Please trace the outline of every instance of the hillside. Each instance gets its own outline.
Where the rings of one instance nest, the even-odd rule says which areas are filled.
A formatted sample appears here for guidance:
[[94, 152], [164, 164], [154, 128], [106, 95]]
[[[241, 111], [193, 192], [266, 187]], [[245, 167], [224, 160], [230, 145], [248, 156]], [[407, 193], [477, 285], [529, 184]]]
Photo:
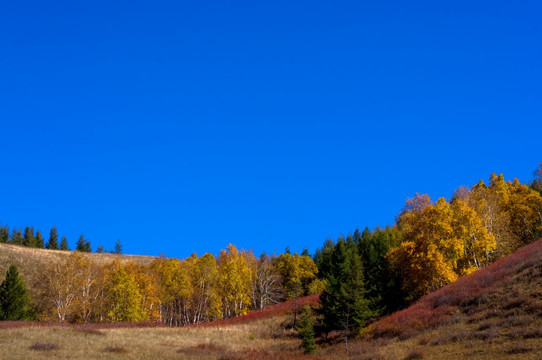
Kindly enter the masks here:
[[[425, 358], [432, 359], [541, 359], [542, 352], [542, 238], [491, 265], [467, 276], [439, 290], [424, 297], [410, 307], [384, 318], [368, 327], [365, 332], [364, 339], [352, 346], [350, 355], [363, 359]], [[340, 351], [335, 346], [333, 352]]]
[[[14, 263], [18, 268], [20, 272], [24, 277], [29, 287], [31, 288], [43, 264], [51, 262], [58, 262], [67, 258], [72, 253], [69, 251], [65, 251], [42, 249], [0, 243], [0, 281], [3, 281], [5, 274], [11, 263]], [[105, 264], [110, 262], [117, 258], [123, 261], [130, 261], [137, 264], [149, 265], [157, 257], [146, 256], [114, 254], [107, 254], [89, 253], [90, 258], [97, 264]]]
[[[129, 359], [177, 358], [196, 359], [333, 359], [390, 360], [417, 359], [541, 359], [542, 353], [542, 239], [487, 267], [464, 277], [456, 282], [422, 298], [412, 306], [368, 326], [360, 338], [349, 342], [347, 351], [341, 333], [334, 333], [318, 338], [319, 348], [315, 356], [303, 356], [299, 341], [294, 330], [286, 328], [285, 324], [291, 321], [292, 302], [270, 306], [264, 311], [217, 322], [179, 328], [151, 327], [147, 324], [121, 324], [59, 325], [27, 323], [3, 323], [0, 327], [0, 345], [17, 359], [37, 359], [54, 357], [79, 359], [94, 358]], [[316, 305], [317, 295], [300, 299], [300, 303]]]

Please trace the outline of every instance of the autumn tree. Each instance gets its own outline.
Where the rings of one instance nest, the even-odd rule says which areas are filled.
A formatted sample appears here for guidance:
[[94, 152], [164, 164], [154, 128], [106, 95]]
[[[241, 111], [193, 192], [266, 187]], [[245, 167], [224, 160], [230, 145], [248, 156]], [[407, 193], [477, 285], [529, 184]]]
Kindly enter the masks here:
[[295, 300], [294, 305], [294, 327], [296, 326], [298, 309], [297, 300], [300, 296], [309, 295], [310, 290], [320, 291], [319, 286], [310, 286], [315, 282], [321, 282], [316, 277], [318, 270], [313, 260], [308, 256], [300, 256], [297, 252], [292, 255], [291, 253], [283, 253], [274, 259], [274, 265], [281, 276], [283, 281], [283, 287], [286, 294], [287, 298]]
[[157, 259], [151, 264], [151, 268], [155, 273], [159, 280], [160, 292], [160, 316], [163, 323], [169, 326], [180, 326], [188, 323], [187, 309], [192, 291], [191, 286], [191, 282], [189, 276], [181, 262], [177, 259]]
[[140, 306], [142, 310], [146, 315], [145, 318], [155, 321], [160, 319], [160, 290], [157, 276], [148, 266], [142, 265], [137, 265], [129, 262], [126, 266], [127, 271], [134, 276], [139, 292], [141, 295], [141, 302]]
[[219, 276], [218, 275], [218, 265], [215, 257], [210, 252], [198, 257], [194, 254], [186, 260], [189, 265], [191, 286], [192, 290], [191, 301], [191, 317], [193, 323], [219, 318], [221, 313], [222, 301], [219, 294], [218, 287]]
[[427, 195], [416, 195], [413, 199], [408, 199], [404, 208], [399, 217], [398, 222], [402, 232], [403, 241], [399, 247], [391, 249], [387, 255], [389, 260], [397, 266], [404, 275], [404, 289], [409, 292], [411, 299], [415, 299], [439, 288], [457, 279], [457, 262], [463, 251], [463, 245], [461, 239], [456, 237], [453, 228], [453, 213], [451, 208], [444, 198], [440, 198], [434, 205]]
[[218, 291], [221, 298], [222, 308], [222, 316], [225, 318], [246, 314], [251, 304], [250, 295], [250, 291], [252, 276], [249, 260], [254, 255], [240, 252], [234, 245], [229, 244], [226, 249], [221, 251], [218, 258]]
[[461, 200], [457, 200], [452, 202], [451, 206], [453, 214], [452, 226], [454, 230], [455, 237], [461, 239], [463, 249], [462, 254], [458, 260], [457, 265], [457, 271], [459, 275], [464, 275], [488, 265], [490, 260], [490, 254], [495, 250], [496, 246], [495, 237], [484, 227], [482, 219], [478, 216], [474, 209], [468, 206], [467, 203]]
[[141, 321], [147, 319], [147, 317], [141, 306], [142, 302], [142, 297], [139, 291], [138, 285], [134, 275], [127, 271], [126, 267], [116, 260], [110, 267], [108, 274], [107, 289], [107, 296], [106, 305], [108, 318], [113, 322], [126, 322]]
[[17, 267], [13, 264], [11, 264], [7, 272], [4, 280], [0, 285], [0, 320], [5, 321], [28, 320], [34, 319], [34, 313], [31, 304], [30, 296], [27, 292], [25, 283], [19, 274]]
[[277, 303], [285, 298], [284, 292], [281, 286], [282, 278], [278, 271], [273, 264], [272, 260], [267, 254], [263, 253], [255, 265], [256, 269], [253, 279], [252, 292], [252, 299], [253, 307], [257, 309], [263, 310], [266, 306]]
[[462, 196], [455, 195], [473, 208], [481, 219], [484, 226], [495, 239], [495, 249], [487, 254], [490, 263], [515, 251], [520, 247], [536, 239], [541, 227], [541, 210], [542, 198], [538, 192], [521, 183], [516, 178], [513, 182], [505, 181], [503, 175], [491, 174], [488, 186], [482, 181], [475, 185], [470, 192], [463, 190]]
[[42, 316], [44, 320], [63, 322], [87, 322], [91, 320], [91, 303], [93, 298], [92, 289], [95, 280], [90, 260], [79, 253], [74, 252], [63, 261], [55, 262], [50, 262], [45, 264], [38, 280], [40, 292], [39, 296]]

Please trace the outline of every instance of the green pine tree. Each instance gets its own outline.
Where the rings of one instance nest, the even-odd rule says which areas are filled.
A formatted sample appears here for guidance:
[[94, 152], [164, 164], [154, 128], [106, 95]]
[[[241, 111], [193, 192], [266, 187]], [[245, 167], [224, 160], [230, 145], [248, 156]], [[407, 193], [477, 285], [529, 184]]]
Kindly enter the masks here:
[[23, 245], [24, 240], [22, 234], [21, 230], [14, 228], [12, 232], [11, 243], [15, 245]]
[[90, 242], [86, 240], [85, 241], [84, 235], [80, 235], [76, 245], [76, 251], [85, 252], [91, 252]]
[[66, 236], [62, 236], [59, 248], [59, 250], [68, 251], [70, 250], [68, 244]]
[[314, 327], [314, 323], [311, 306], [307, 305], [303, 308], [303, 312], [301, 314], [299, 324], [297, 330], [302, 340], [302, 344], [305, 353], [315, 353], [316, 351], [315, 334]]
[[47, 248], [53, 250], [59, 250], [58, 237], [56, 226], [53, 226], [50, 232], [49, 239], [47, 243]]
[[34, 229], [30, 227], [26, 226], [24, 232], [23, 245], [29, 247], [36, 247], [36, 239], [34, 235]]
[[0, 229], [0, 243], [9, 243], [10, 237], [9, 232], [9, 228], [6, 226], [2, 226]]
[[354, 243], [347, 244], [343, 238], [339, 238], [331, 256], [331, 264], [330, 268], [325, 276], [327, 282], [326, 289], [322, 294], [320, 300], [321, 305], [320, 310], [323, 316], [323, 324], [326, 331], [339, 330], [344, 331], [345, 335], [345, 343], [347, 346], [348, 334], [352, 332], [356, 332], [362, 329], [368, 319], [376, 314], [370, 308], [370, 302], [366, 298], [366, 292], [363, 277], [363, 269], [360, 257]]
[[16, 266], [12, 263], [6, 274], [6, 277], [0, 286], [0, 320], [7, 321], [26, 320], [30, 320], [34, 319], [34, 315], [31, 306], [30, 298], [24, 282], [20, 276]]
[[117, 254], [122, 254], [122, 246], [120, 240], [116, 240], [118, 241], [115, 244], [114, 253]]
[[95, 252], [100, 254], [104, 252], [104, 249], [102, 245], [99, 245], [96, 250], [97, 251]]
[[39, 229], [36, 231], [35, 242], [35, 246], [38, 248], [43, 248], [45, 247], [44, 242], [44, 240], [40, 230]]

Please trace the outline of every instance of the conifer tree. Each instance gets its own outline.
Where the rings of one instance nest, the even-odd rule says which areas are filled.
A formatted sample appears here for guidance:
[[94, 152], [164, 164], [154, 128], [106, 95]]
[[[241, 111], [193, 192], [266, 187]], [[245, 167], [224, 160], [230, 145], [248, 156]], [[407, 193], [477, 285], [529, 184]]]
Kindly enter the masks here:
[[24, 240], [22, 234], [21, 230], [14, 228], [12, 232], [12, 236], [11, 243], [15, 245], [23, 245]]
[[62, 236], [59, 249], [64, 251], [68, 251], [70, 250], [68, 244], [66, 236]]
[[53, 226], [51, 229], [48, 242], [47, 243], [47, 248], [51, 250], [59, 250], [58, 237], [56, 226]]
[[114, 253], [117, 254], [122, 254], [122, 246], [120, 240], [116, 240], [118, 241], [115, 244]]
[[90, 242], [86, 240], [85, 241], [84, 235], [81, 235], [78, 240], [76, 246], [76, 251], [85, 252], [91, 252]]
[[314, 321], [312, 315], [312, 310], [310, 306], [306, 305], [303, 309], [300, 318], [299, 325], [297, 329], [302, 340], [302, 344], [305, 353], [315, 353], [316, 349], [315, 336], [314, 325]]
[[44, 240], [40, 230], [39, 229], [36, 231], [35, 242], [35, 246], [38, 248], [44, 248]]
[[26, 246], [31, 247], [35, 247], [36, 245], [36, 239], [34, 235], [34, 229], [30, 227], [26, 226], [24, 232], [23, 245]]
[[2, 226], [0, 229], [0, 243], [9, 243], [9, 228], [6, 226]]
[[324, 329], [328, 332], [334, 330], [343, 330], [345, 334], [345, 343], [347, 345], [348, 333], [359, 330], [364, 326], [367, 319], [374, 315], [369, 306], [369, 300], [365, 299], [366, 292], [363, 277], [363, 270], [360, 258], [358, 254], [355, 246], [348, 246], [341, 237], [334, 248], [331, 260], [331, 267], [325, 277], [327, 281], [326, 289], [322, 294], [320, 300], [321, 305], [320, 310], [323, 316]]
[[104, 252], [104, 249], [102, 245], [99, 245], [96, 250], [97, 251], [95, 252], [100, 254]]
[[31, 308], [30, 298], [27, 292], [25, 284], [21, 278], [15, 265], [11, 264], [6, 274], [6, 277], [0, 286], [0, 320], [5, 321], [28, 320], [33, 319], [33, 312]]

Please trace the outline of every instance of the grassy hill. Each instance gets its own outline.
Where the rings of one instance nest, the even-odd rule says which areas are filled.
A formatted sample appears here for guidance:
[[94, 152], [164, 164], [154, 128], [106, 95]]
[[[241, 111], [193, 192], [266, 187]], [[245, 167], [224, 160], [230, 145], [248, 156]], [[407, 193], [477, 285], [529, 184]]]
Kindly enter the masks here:
[[[254, 312], [246, 316], [209, 324], [179, 328], [153, 327], [138, 327], [134, 324], [104, 324], [49, 326], [33, 323], [0, 323], [0, 347], [14, 359], [70, 358], [75, 359], [230, 359], [359, 359], [364, 360], [443, 359], [542, 359], [542, 239], [491, 265], [421, 299], [411, 307], [381, 319], [368, 327], [359, 339], [350, 341], [346, 350], [341, 334], [335, 333], [317, 339], [320, 345], [316, 355], [304, 356], [295, 331], [284, 326], [291, 321], [292, 302], [277, 305], [261, 313]], [[300, 301], [315, 305], [318, 298], [314, 296]], [[3, 251], [7, 247], [2, 246], [2, 267], [6, 256]]]
[[356, 343], [352, 350], [361, 359], [400, 359], [404, 358], [455, 359], [542, 359], [542, 238], [491, 265], [467, 276], [439, 290], [424, 297], [410, 307], [380, 320], [366, 329], [365, 339]]
[[[18, 267], [31, 291], [39, 272], [42, 268], [42, 265], [49, 262], [57, 262], [62, 261], [68, 257], [71, 253], [70, 251], [63, 251], [32, 248], [21, 246], [0, 243], [0, 283], [4, 278], [10, 264], [14, 263]], [[123, 261], [130, 261], [134, 263], [148, 265], [157, 257], [146, 256], [109, 254], [88, 253], [92, 260], [98, 264], [105, 264], [110, 262], [117, 258]]]

